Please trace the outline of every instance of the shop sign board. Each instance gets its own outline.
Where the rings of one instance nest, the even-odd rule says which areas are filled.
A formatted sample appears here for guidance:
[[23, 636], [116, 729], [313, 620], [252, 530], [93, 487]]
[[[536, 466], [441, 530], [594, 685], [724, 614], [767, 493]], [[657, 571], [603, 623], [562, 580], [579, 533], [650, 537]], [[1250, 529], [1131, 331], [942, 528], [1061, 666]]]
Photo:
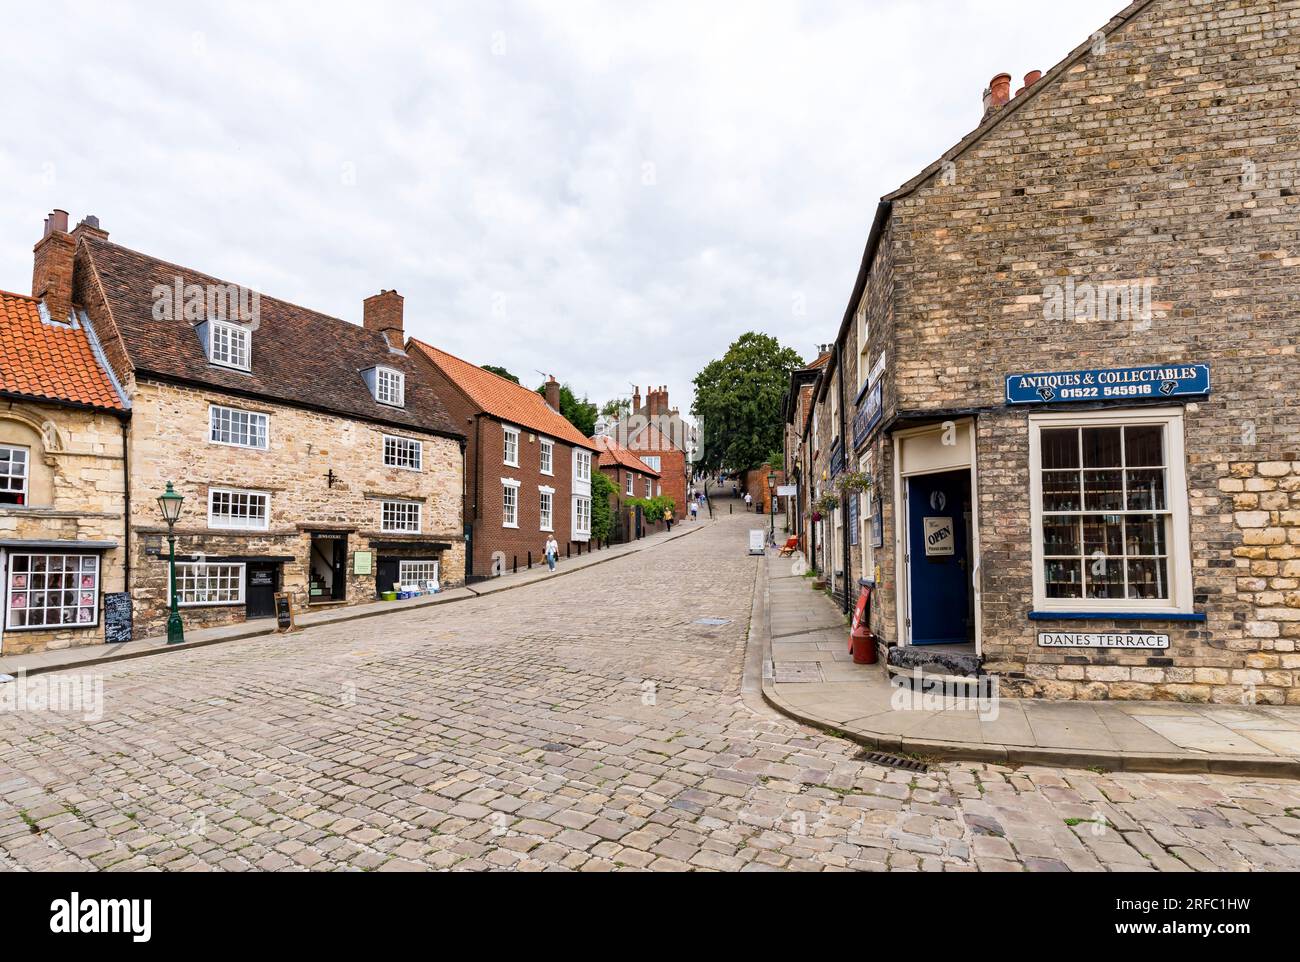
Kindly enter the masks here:
[[1166, 399], [1204, 396], [1210, 394], [1210, 367], [1205, 364], [1172, 364], [1138, 367], [1035, 373], [1016, 373], [1006, 376], [1006, 402], [1012, 405], [1121, 400]]
[[1038, 636], [1038, 646], [1044, 648], [1091, 648], [1167, 650], [1170, 642], [1168, 634], [1140, 633], [1048, 632], [1040, 632]]

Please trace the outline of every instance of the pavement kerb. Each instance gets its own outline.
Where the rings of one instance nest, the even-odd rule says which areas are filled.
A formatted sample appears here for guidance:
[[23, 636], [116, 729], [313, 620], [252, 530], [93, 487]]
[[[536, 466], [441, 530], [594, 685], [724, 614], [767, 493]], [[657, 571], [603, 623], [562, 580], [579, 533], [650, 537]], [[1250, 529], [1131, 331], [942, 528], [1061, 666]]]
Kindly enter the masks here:
[[[1013, 767], [1036, 766], [1133, 772], [1207, 774], [1300, 779], [1300, 760], [1276, 757], [1221, 755], [1183, 755], [1115, 752], [1046, 748], [918, 739], [846, 726], [790, 704], [777, 692], [775, 684], [764, 671], [761, 678], [761, 693], [764, 701], [780, 713], [796, 721], [837, 737], [841, 737], [870, 749], [893, 754], [921, 756], [929, 760], [985, 762]], [[759, 640], [763, 667], [771, 662], [770, 606], [765, 597], [759, 621], [757, 602], [750, 632], [751, 644]], [[764, 576], [763, 591], [767, 590]]]
[[[707, 521], [694, 524], [677, 533], [671, 534], [651, 544], [620, 552], [574, 567], [562, 568], [544, 578], [533, 578], [498, 586], [493, 582], [481, 583], [478, 591], [473, 587], [463, 587], [423, 600], [392, 609], [362, 610], [339, 609], [320, 621], [297, 625], [294, 635], [309, 630], [343, 623], [404, 613], [423, 608], [470, 600], [537, 583], [588, 569], [651, 549], [686, 536], [715, 522]], [[19, 670], [28, 676], [71, 670], [168, 653], [181, 652], [230, 642], [278, 635], [278, 629], [259, 626], [217, 637], [92, 657], [62, 664], [35, 665]], [[495, 585], [484, 590], [481, 585]]]

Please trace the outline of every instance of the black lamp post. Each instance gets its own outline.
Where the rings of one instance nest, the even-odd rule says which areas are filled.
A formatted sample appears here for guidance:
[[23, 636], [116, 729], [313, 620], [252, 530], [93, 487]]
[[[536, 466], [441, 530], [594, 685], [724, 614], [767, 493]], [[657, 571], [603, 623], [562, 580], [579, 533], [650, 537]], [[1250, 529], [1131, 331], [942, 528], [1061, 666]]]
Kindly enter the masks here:
[[173, 484], [169, 480], [164, 494], [156, 498], [162, 514], [168, 526], [168, 538], [170, 553], [170, 573], [169, 577], [170, 589], [170, 612], [167, 628], [167, 636], [168, 644], [184, 643], [183, 625], [178, 609], [178, 597], [176, 588], [175, 545], [174, 526], [179, 518], [184, 498], [174, 491]]
[[770, 526], [769, 539], [771, 543], [775, 544], [774, 524], [775, 520], [775, 496], [777, 477], [774, 472], [768, 473]]

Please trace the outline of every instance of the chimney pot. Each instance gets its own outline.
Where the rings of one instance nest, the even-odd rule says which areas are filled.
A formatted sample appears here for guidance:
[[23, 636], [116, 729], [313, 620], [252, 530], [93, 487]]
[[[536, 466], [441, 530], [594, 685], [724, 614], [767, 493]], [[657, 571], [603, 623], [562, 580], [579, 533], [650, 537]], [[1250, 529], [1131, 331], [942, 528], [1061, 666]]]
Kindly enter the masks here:
[[66, 233], [68, 230], [68, 220], [69, 216], [68, 212], [60, 209], [55, 209], [50, 216], [50, 224], [52, 230], [58, 231]]
[[395, 290], [382, 290], [379, 294], [366, 298], [363, 304], [363, 325], [366, 329], [382, 333], [392, 348], [401, 349], [404, 344], [404, 298]]
[[994, 76], [990, 83], [990, 90], [992, 97], [992, 106], [999, 107], [1004, 106], [1010, 101], [1011, 74], [1005, 72]]

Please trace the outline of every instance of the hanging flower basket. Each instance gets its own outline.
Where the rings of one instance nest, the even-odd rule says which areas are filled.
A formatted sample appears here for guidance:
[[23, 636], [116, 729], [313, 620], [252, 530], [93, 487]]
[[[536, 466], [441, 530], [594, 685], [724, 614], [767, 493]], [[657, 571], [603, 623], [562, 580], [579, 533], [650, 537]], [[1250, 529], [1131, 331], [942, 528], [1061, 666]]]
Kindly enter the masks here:
[[824, 515], [829, 514], [840, 507], [840, 497], [830, 494], [824, 494], [815, 504], [815, 508], [819, 513]]
[[868, 474], [858, 471], [851, 471], [841, 476], [838, 482], [839, 491], [848, 494], [856, 494], [865, 493], [873, 487], [873, 480]]

